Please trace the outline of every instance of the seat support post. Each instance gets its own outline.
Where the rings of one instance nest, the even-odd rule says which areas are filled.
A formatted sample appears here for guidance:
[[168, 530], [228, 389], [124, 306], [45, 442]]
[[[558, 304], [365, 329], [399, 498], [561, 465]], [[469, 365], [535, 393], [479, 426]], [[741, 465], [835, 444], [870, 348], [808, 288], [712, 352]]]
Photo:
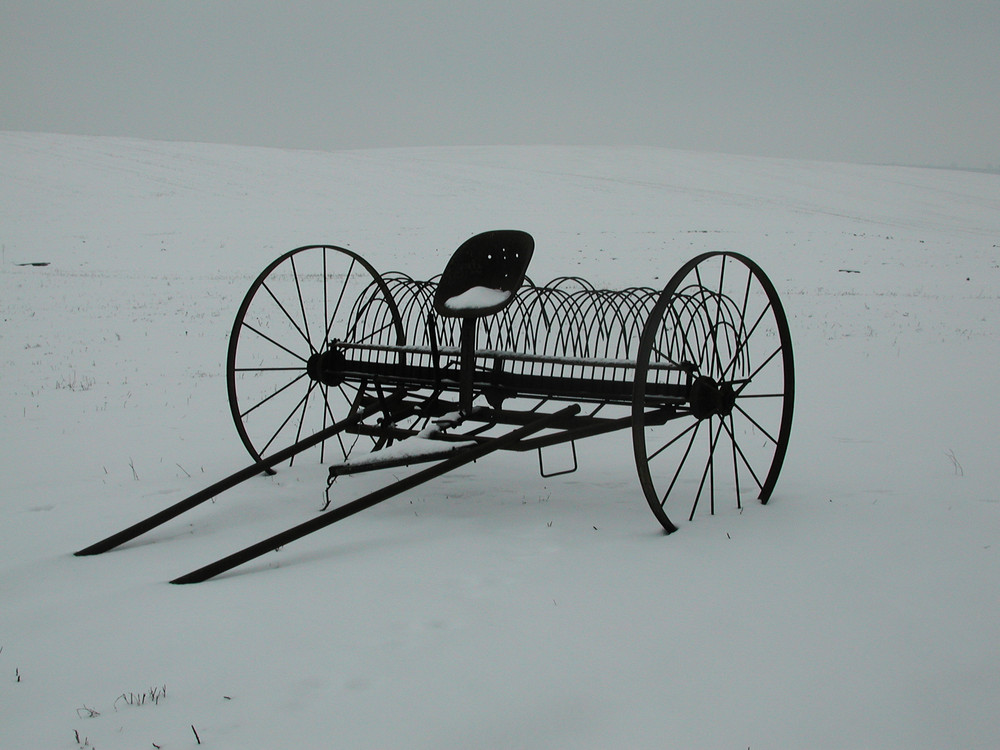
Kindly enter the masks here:
[[462, 320], [460, 344], [461, 348], [460, 363], [460, 396], [459, 401], [460, 409], [463, 414], [468, 414], [472, 411], [474, 393], [473, 392], [475, 368], [475, 353], [477, 325], [477, 318], [469, 317]]

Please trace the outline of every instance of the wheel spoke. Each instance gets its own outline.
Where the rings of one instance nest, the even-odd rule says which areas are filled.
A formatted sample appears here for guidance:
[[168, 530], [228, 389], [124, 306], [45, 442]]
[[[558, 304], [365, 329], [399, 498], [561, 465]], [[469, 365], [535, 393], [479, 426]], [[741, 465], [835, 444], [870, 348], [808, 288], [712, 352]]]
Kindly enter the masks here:
[[[687, 361], [698, 364], [700, 363], [700, 359], [692, 348], [692, 343], [696, 337], [690, 334], [690, 330], [684, 330], [681, 335], [681, 343], [683, 348], [687, 353]], [[674, 311], [675, 325], [675, 329], [672, 335], [676, 337], [678, 335], [676, 331], [683, 328], [679, 323], [679, 315]], [[697, 314], [691, 316], [691, 321], [690, 325], [694, 326], [697, 321]], [[685, 299], [686, 304], [692, 301]]]
[[296, 367], [240, 367], [234, 368], [234, 372], [285, 372], [289, 371], [298, 372], [306, 372], [301, 366]]
[[294, 255], [290, 260], [297, 293], [299, 301], [300, 310], [302, 315], [303, 325], [305, 331], [304, 335], [312, 353], [316, 353], [317, 349], [312, 342], [308, 324], [308, 317], [305, 310], [305, 305], [299, 280]]
[[[325, 340], [329, 340], [333, 323], [336, 318], [350, 279], [355, 266], [356, 262], [353, 258], [346, 274], [336, 303], [333, 312], [326, 317], [327, 324]], [[325, 287], [326, 274], [324, 272], [324, 289]]]
[[730, 431], [727, 426], [726, 430], [730, 438], [737, 453], [757, 485], [759, 489], [763, 490], [763, 485], [743, 451], [740, 447], [733, 431]]
[[712, 435], [711, 429], [708, 430], [709, 448], [708, 456], [691, 510], [688, 521], [692, 521], [700, 501], [700, 498], [705, 484], [706, 478], [710, 477], [710, 502], [711, 508], [710, 513], [714, 516], [714, 454], [716, 444], [721, 427], [722, 420], [720, 420], [720, 425], [717, 429], [715, 435]]
[[299, 401], [266, 443], [261, 450], [261, 454], [266, 453], [268, 449], [277, 436], [292, 419], [298, 410], [298, 409], [307, 399], [311, 389], [309, 389], [303, 397]]
[[737, 410], [757, 429], [773, 443], [777, 445], [778, 440], [773, 436], [752, 417], [737, 403], [733, 406]]
[[647, 462], [651, 461], [676, 442], [682, 437], [693, 429], [697, 429], [699, 422], [695, 421], [685, 429], [670, 440], [665, 444], [651, 454], [647, 455]]
[[[353, 410], [360, 400], [367, 387], [366, 383], [362, 382], [361, 386], [357, 386], [347, 383], [342, 383], [337, 387], [346, 402], [352, 405], [351, 408]], [[344, 388], [353, 388], [355, 392], [353, 397], [349, 396]], [[374, 447], [377, 443], [377, 440], [373, 435], [368, 435]], [[355, 439], [355, 444], [360, 436]], [[351, 451], [348, 448], [348, 453]]]
[[307, 334], [305, 334], [291, 315], [266, 283], [265, 282], [262, 286], [282, 312], [287, 319], [310, 348], [311, 354], [316, 352]]
[[[348, 398], [348, 395], [345, 391], [343, 385], [339, 385], [337, 388], [339, 392], [344, 399], [346, 403], [351, 404], [353, 410], [353, 405], [357, 403], [356, 399]], [[345, 461], [348, 457], [351, 451], [344, 444], [342, 435], [338, 434], [337, 438]], [[334, 420], [334, 416], [331, 411], [330, 418]], [[358, 394], [360, 394], [360, 390], [359, 388]]]
[[301, 372], [303, 373], [278, 390], [272, 393], [247, 410], [240, 413], [240, 419], [244, 418], [255, 410], [276, 397], [285, 391], [306, 376], [306, 372]]
[[[323, 342], [321, 342], [320, 349], [325, 350], [329, 340], [328, 332], [331, 319], [328, 312], [328, 294], [327, 271], [327, 248], [323, 247], [322, 264], [323, 308], [323, 320], [325, 325]], [[325, 398], [325, 390], [324, 392], [324, 400]]]
[[658, 363], [665, 363], [677, 366], [679, 367], [682, 363], [676, 360], [668, 354], [658, 347], [653, 346], [652, 352], [660, 356], [656, 361]]
[[355, 340], [354, 343], [365, 343], [390, 329], [394, 327], [391, 320], [379, 328], [375, 329], [365, 336], [362, 337]]
[[[744, 292], [743, 301], [740, 310], [740, 321], [742, 329], [741, 333], [745, 330], [746, 315], [750, 297], [750, 291], [753, 285], [753, 281], [754, 277], [752, 268], [747, 267], [747, 280]], [[741, 342], [750, 339], [750, 334], [740, 337]]]
[[767, 304], [744, 339], [738, 344], [737, 349], [729, 363], [723, 371], [721, 379], [725, 380], [726, 376], [739, 360], [744, 350], [760, 324], [769, 311], [772, 309], [770, 299]]
[[742, 392], [753, 380], [778, 354], [782, 352], [783, 347], [780, 344], [779, 347], [773, 352], [748, 376], [743, 380], [745, 381], [736, 392], [737, 397], [741, 397]]
[[716, 302], [716, 310], [715, 321], [712, 328], [713, 350], [714, 365], [718, 367], [718, 375], [717, 379], [721, 379], [723, 374], [720, 350], [718, 342], [719, 329], [721, 322], [723, 305], [722, 300], [726, 298], [723, 292], [726, 264], [726, 256], [722, 255], [720, 265], [720, 275], [718, 285], [718, 292], [715, 296]]
[[[327, 417], [332, 425], [336, 421], [336, 417], [331, 408], [329, 395], [331, 390], [329, 386], [323, 386], [322, 391], [324, 400], [323, 411], [323, 429], [325, 429]], [[344, 460], [348, 459], [349, 451], [345, 446], [343, 442], [342, 434], [338, 433], [336, 436]], [[325, 440], [321, 445], [321, 451], [320, 462], [324, 464], [325, 446]], [[344, 397], [346, 403], [353, 404], [352, 400], [347, 398], [343, 392], [343, 388], [338, 386], [338, 390]]]
[[753, 269], [747, 266], [747, 280], [744, 289], [743, 299], [739, 313], [739, 329], [736, 333], [736, 340], [737, 344], [731, 360], [722, 371], [720, 375], [720, 380], [725, 380], [731, 368], [735, 367], [741, 356], [746, 345], [749, 341], [753, 334], [753, 331], [747, 332], [746, 327], [746, 316], [750, 298], [750, 292], [753, 285], [754, 276]]
[[242, 326], [248, 329], [272, 344], [305, 363], [309, 361], [290, 349], [284, 346], [249, 324], [243, 321]]
[[702, 421], [697, 421], [694, 426], [694, 430], [683, 456], [678, 464], [678, 467], [670, 484], [660, 500], [660, 506], [662, 509], [671, 493], [692, 448], [700, 427]]
[[[321, 430], [325, 431], [327, 423], [327, 416], [329, 411], [328, 394], [328, 386], [321, 384], [320, 389], [323, 398], [322, 417], [322, 423]], [[320, 445], [320, 463], [324, 463], [325, 453], [325, 440], [323, 440]], [[324, 255], [324, 267], [325, 265], [325, 253]]]
[[[737, 509], [742, 510], [741, 496], [739, 474], [739, 467], [737, 458], [736, 443], [732, 438], [730, 442], [732, 449], [733, 469], [735, 490], [737, 505]], [[728, 415], [729, 425], [726, 432], [731, 436], [734, 434], [732, 414]]]
[[[302, 437], [302, 431], [306, 413], [308, 407], [309, 399], [313, 392], [318, 382], [319, 381], [312, 381], [309, 386], [302, 402], [302, 407], [296, 432], [295, 443], [299, 442]], [[292, 456], [289, 461], [289, 466], [294, 465], [295, 456]]]

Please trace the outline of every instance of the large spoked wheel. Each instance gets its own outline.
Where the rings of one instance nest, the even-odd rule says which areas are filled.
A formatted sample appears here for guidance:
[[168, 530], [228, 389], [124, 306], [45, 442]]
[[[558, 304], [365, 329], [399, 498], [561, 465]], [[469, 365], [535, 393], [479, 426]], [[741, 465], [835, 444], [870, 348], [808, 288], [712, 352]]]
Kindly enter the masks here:
[[[239, 436], [252, 457], [257, 461], [324, 429], [357, 411], [361, 397], [372, 392], [366, 384], [318, 374], [338, 357], [339, 345], [354, 343], [404, 344], [405, 333], [390, 291], [374, 268], [353, 251], [333, 246], [306, 246], [287, 252], [268, 265], [250, 287], [238, 311], [230, 337], [227, 362], [227, 378], [230, 408]], [[370, 450], [374, 440], [341, 433], [300, 455], [321, 461], [346, 459], [357, 440], [367, 441]]]
[[788, 446], [794, 396], [793, 356], [787, 320], [772, 283], [755, 263], [739, 254], [725, 252], [700, 255], [684, 265], [667, 284], [645, 325], [638, 350], [633, 403], [633, 444], [640, 483], [652, 511], [668, 533], [677, 529], [676, 522], [702, 515], [739, 511], [748, 498], [755, 497], [766, 504], [773, 490]]

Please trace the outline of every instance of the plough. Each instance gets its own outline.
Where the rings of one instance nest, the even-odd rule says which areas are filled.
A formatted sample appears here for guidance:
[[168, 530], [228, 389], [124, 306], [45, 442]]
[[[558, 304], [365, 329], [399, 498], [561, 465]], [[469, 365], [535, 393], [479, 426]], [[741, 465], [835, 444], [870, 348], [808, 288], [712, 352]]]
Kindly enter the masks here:
[[[75, 554], [96, 555], [125, 543], [249, 478], [310, 457], [329, 464], [326, 509], [307, 521], [178, 578], [173, 583], [201, 582], [495, 451], [537, 451], [540, 473], [550, 476], [577, 470], [575, 440], [630, 429], [640, 487], [655, 517], [669, 534], [678, 521], [737, 508], [752, 495], [765, 504], [772, 494], [789, 443], [794, 395], [792, 347], [786, 317], [773, 285], [754, 261], [734, 252], [700, 254], [680, 267], [664, 288], [598, 289], [578, 277], [561, 277], [539, 287], [526, 274], [535, 247], [532, 237], [523, 231], [495, 230], [474, 236], [459, 246], [440, 276], [423, 282], [397, 272], [381, 275], [357, 253], [337, 246], [317, 245], [293, 249], [271, 262], [252, 283], [237, 313], [228, 347], [227, 380], [229, 402], [236, 429], [253, 462], [244, 469]], [[431, 465], [339, 507], [329, 508], [332, 485], [340, 475], [426, 463]], [[569, 443], [571, 467], [546, 470], [544, 449]]]

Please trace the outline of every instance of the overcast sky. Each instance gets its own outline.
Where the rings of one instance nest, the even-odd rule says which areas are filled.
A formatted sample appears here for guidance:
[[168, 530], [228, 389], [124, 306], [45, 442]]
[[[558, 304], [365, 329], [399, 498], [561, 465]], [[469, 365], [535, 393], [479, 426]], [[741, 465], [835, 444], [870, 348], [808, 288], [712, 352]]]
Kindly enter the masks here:
[[109, 2], [0, 0], [0, 129], [130, 136], [330, 150], [390, 146], [490, 144], [638, 144], [737, 153], [880, 163], [1000, 166], [1000, 0], [732, 0], [565, 2], [542, 0], [455, 0], [330, 2], [174, 0]]

